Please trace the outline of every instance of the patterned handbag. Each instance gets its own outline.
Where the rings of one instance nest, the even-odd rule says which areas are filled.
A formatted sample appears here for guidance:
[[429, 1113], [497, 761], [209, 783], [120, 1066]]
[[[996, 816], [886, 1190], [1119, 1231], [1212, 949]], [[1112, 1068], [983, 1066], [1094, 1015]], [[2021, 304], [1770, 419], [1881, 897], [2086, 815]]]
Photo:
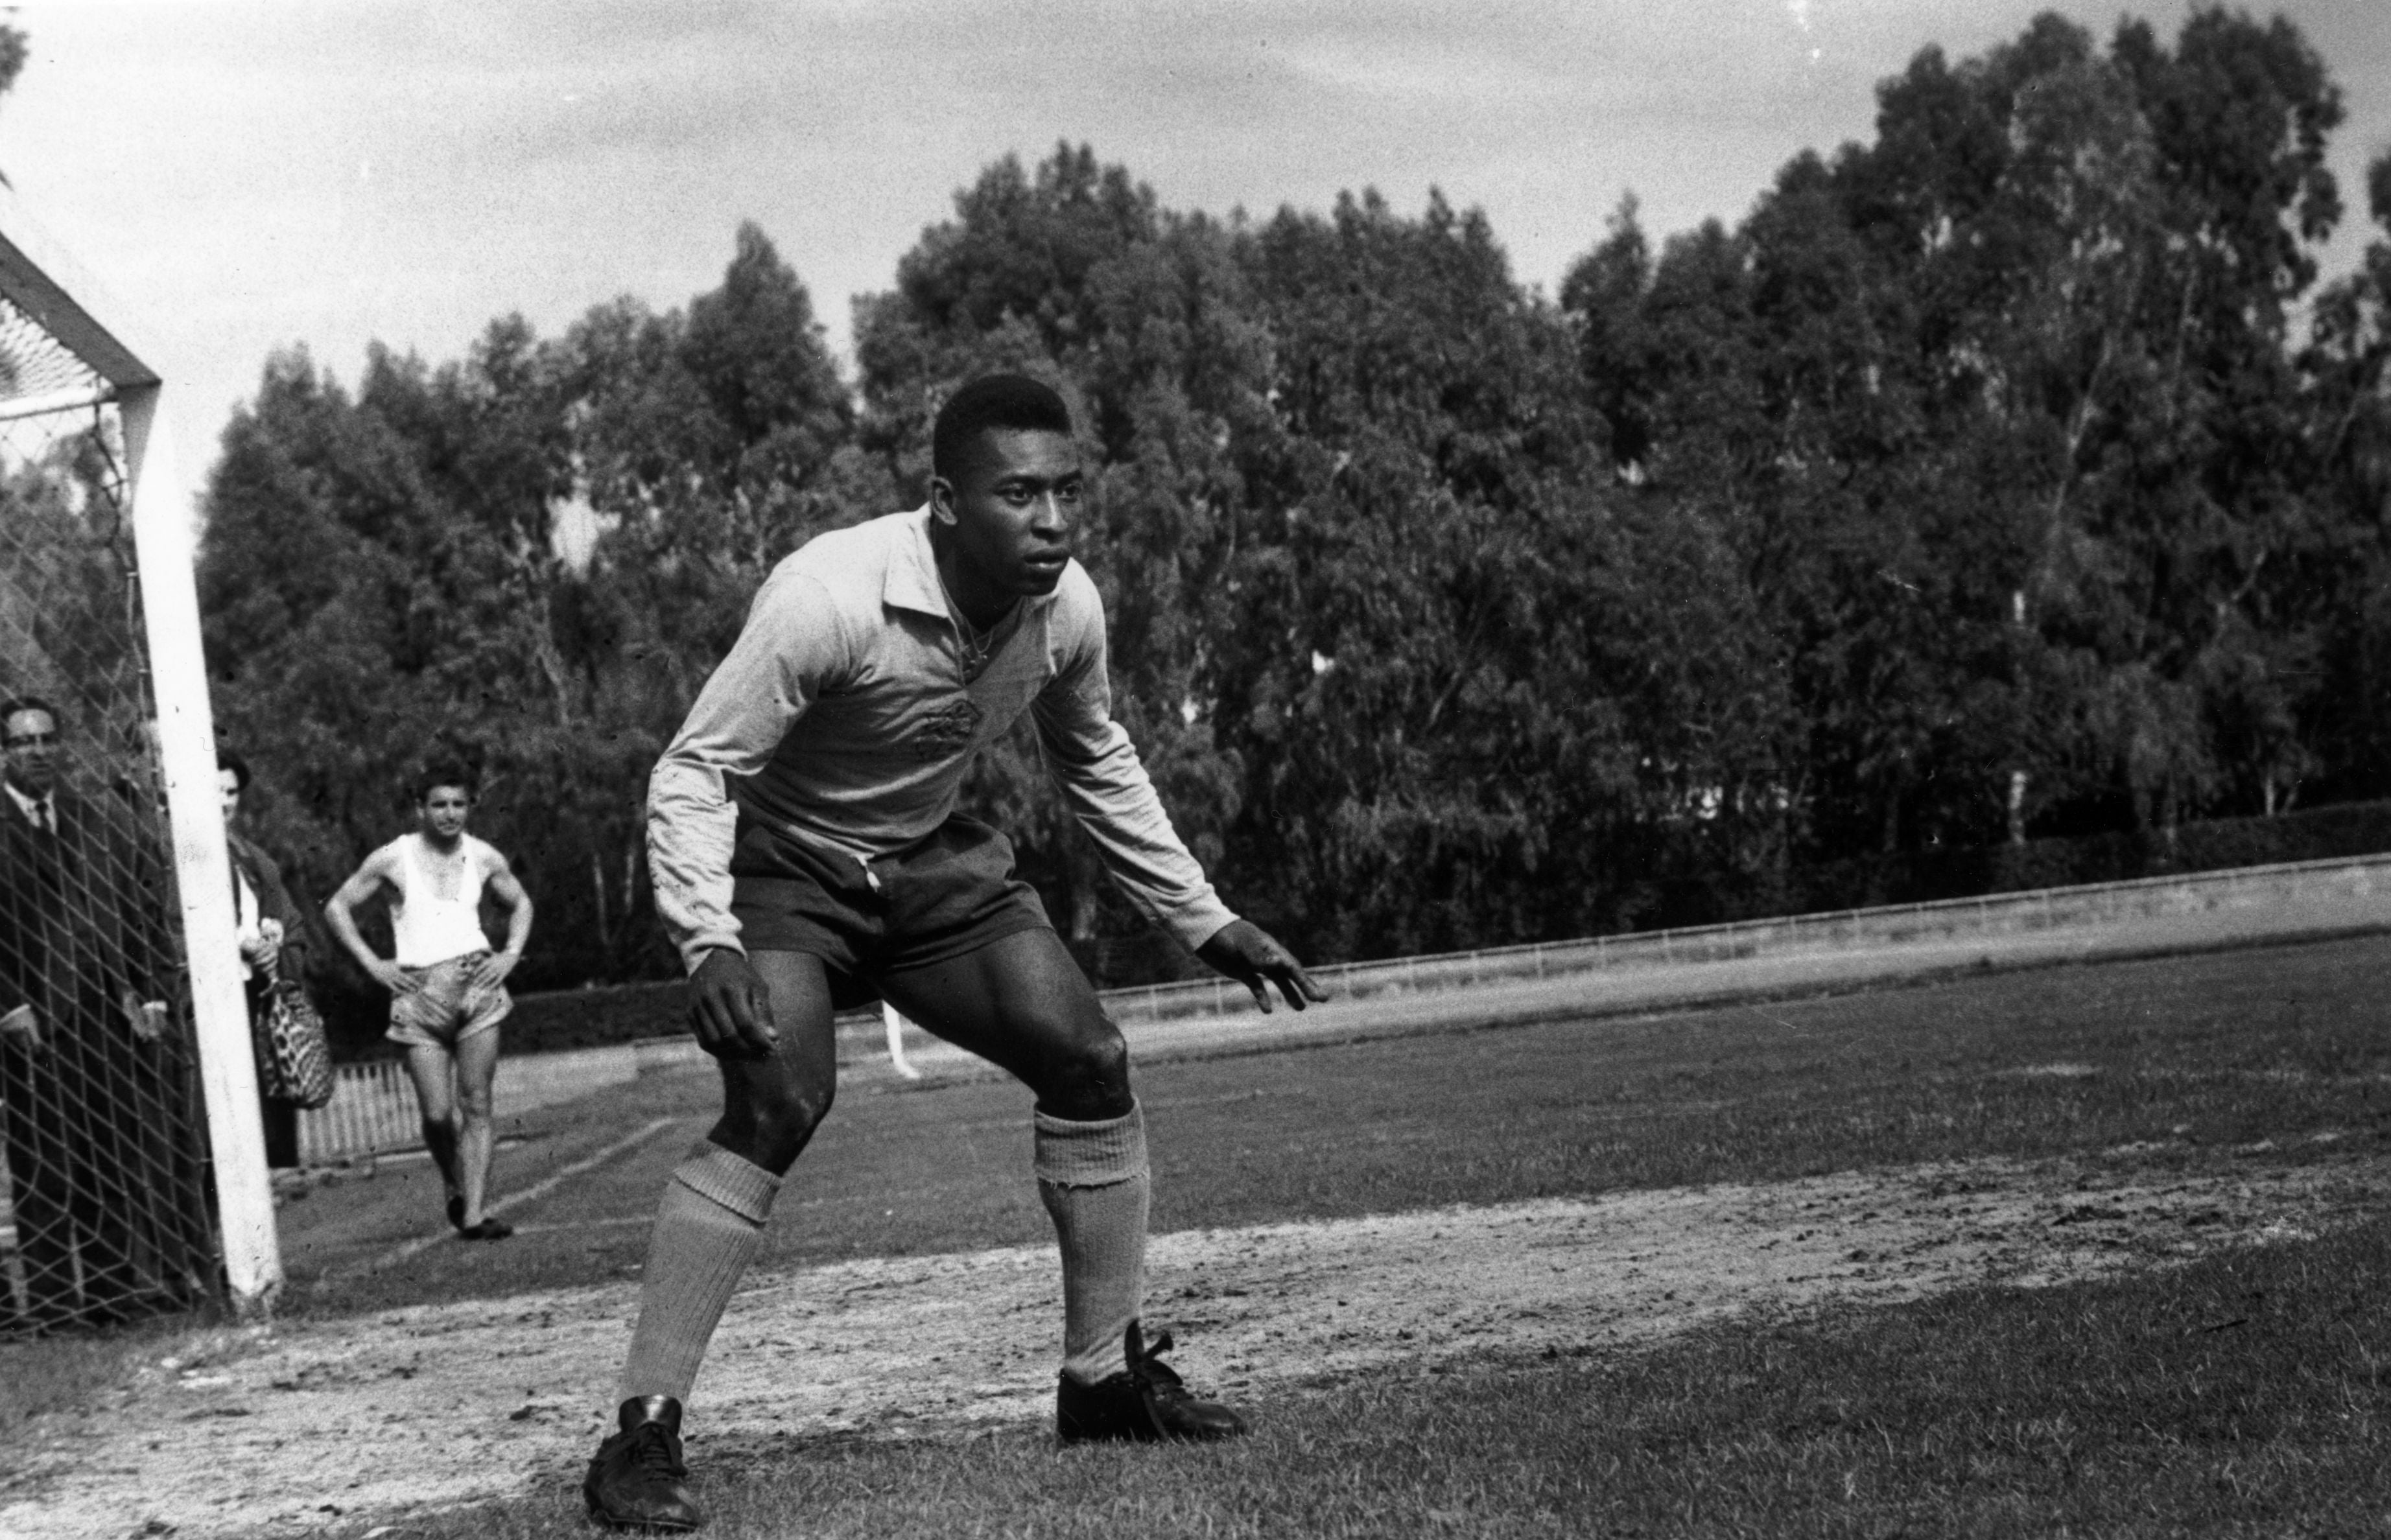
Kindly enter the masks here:
[[335, 1084], [326, 1032], [320, 1016], [297, 981], [281, 979], [278, 972], [271, 980], [266, 995], [260, 1052], [263, 1093], [309, 1110], [321, 1109], [332, 1099]]

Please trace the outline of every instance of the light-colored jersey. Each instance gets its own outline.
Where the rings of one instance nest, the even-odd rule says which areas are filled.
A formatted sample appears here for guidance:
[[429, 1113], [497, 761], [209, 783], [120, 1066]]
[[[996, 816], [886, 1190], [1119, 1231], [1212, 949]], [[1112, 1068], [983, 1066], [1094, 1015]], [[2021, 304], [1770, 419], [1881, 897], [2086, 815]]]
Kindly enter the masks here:
[[938, 583], [925, 507], [819, 536], [779, 564], [757, 595], [737, 643], [712, 675], [650, 779], [648, 841], [658, 913], [691, 969], [712, 947], [739, 948], [730, 865], [741, 811], [801, 841], [862, 861], [897, 853], [930, 834], [952, 814], [973, 757], [1030, 712], [1047, 768], [1131, 904], [1193, 948], [1234, 919], [1176, 834], [1129, 737], [1111, 716], [1103, 608], [1092, 581], [1078, 562], [1068, 563], [1053, 594], [1022, 600], [1009, 633], [976, 677], [965, 678], [957, 630]]
[[487, 873], [503, 863], [494, 848], [469, 834], [461, 837], [462, 866], [454, 895], [442, 896], [434, 881], [434, 871], [451, 872], [455, 857], [442, 857], [420, 833], [408, 833], [385, 845], [397, 894], [390, 908], [395, 942], [394, 961], [402, 967], [424, 968], [490, 947], [480, 920], [480, 903]]

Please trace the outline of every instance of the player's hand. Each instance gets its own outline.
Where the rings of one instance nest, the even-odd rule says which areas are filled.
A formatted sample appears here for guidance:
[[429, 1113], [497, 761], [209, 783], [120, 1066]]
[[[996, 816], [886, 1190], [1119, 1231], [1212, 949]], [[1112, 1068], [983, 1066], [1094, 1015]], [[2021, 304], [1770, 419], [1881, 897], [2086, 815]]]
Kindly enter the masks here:
[[1327, 997], [1290, 952], [1267, 933], [1248, 921], [1238, 919], [1222, 928], [1197, 949], [1197, 956], [1215, 969], [1247, 985], [1260, 1010], [1266, 1014], [1274, 1010], [1265, 983], [1274, 982], [1288, 1004], [1299, 1011]]
[[39, 1018], [31, 1005], [23, 1005], [0, 1016], [0, 1039], [18, 1044], [35, 1055], [42, 1054], [45, 1046]]
[[367, 969], [371, 977], [397, 997], [417, 992], [423, 987], [423, 980], [391, 960], [376, 958]]
[[718, 947], [709, 951], [689, 979], [691, 1025], [699, 1046], [711, 1056], [732, 1059], [763, 1059], [771, 1056], [777, 1043], [768, 987], [743, 952]]
[[472, 982], [472, 987], [478, 991], [490, 989], [501, 983], [511, 972], [520, 961], [520, 956], [511, 952], [502, 951], [488, 956], [476, 967]]

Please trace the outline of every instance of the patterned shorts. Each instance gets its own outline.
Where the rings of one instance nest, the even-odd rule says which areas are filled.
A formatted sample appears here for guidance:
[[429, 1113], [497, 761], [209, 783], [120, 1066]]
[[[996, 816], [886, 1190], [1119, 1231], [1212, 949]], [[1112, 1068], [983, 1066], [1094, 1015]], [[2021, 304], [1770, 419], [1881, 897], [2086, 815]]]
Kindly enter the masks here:
[[409, 1046], [434, 1046], [453, 1051], [463, 1039], [496, 1028], [512, 1009], [513, 1001], [502, 983], [478, 990], [472, 983], [472, 973], [491, 954], [482, 951], [455, 957], [426, 967], [403, 969], [421, 986], [407, 994], [393, 995], [387, 1039]]

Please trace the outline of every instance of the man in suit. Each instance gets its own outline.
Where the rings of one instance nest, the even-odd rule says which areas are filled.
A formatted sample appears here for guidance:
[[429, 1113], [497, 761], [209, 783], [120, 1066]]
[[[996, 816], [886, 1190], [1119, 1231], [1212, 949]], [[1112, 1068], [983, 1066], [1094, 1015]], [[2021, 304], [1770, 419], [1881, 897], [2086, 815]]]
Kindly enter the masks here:
[[83, 800], [64, 785], [59, 712], [37, 697], [0, 704], [0, 1110], [4, 1109], [27, 1325], [39, 1328], [124, 1319], [173, 1306], [189, 1264], [194, 1217], [173, 1212], [187, 1185], [177, 1179], [175, 1149], [188, 1131], [166, 997], [173, 970], [163, 867], [129, 813], [112, 799]]

